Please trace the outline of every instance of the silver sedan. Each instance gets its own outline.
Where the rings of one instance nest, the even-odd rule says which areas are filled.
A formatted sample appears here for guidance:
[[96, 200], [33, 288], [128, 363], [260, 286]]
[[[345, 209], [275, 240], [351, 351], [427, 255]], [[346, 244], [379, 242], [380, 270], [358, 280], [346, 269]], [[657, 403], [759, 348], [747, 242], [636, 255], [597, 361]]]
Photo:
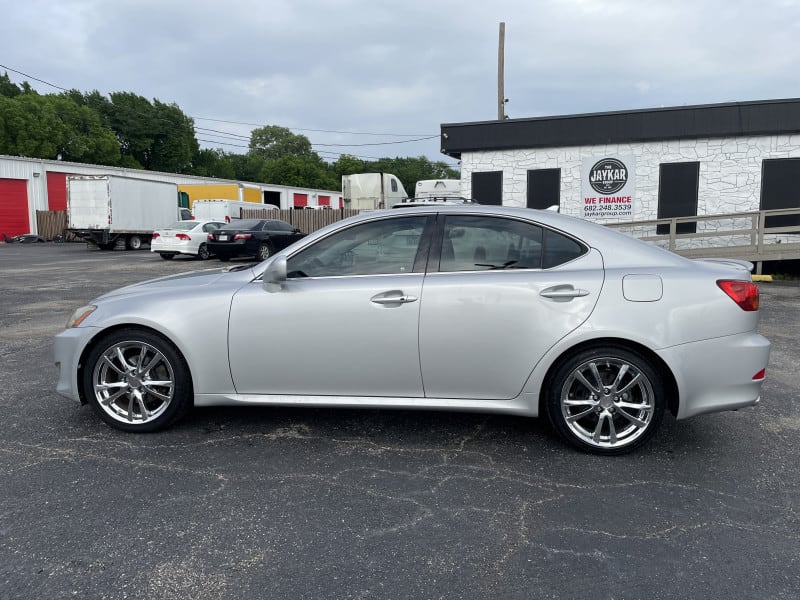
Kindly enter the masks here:
[[692, 261], [589, 222], [546, 211], [465, 205], [368, 212], [319, 230], [263, 262], [162, 278], [113, 291], [76, 310], [55, 343], [59, 393], [90, 406], [110, 426], [137, 433], [168, 427], [196, 405], [294, 405], [481, 411], [536, 417], [544, 414], [565, 440], [582, 450], [615, 455], [642, 445], [654, 434], [666, 409], [680, 419], [711, 412], [743, 408], [757, 404], [769, 357], [770, 342], [757, 333], [759, 296], [746, 265], [733, 261]]

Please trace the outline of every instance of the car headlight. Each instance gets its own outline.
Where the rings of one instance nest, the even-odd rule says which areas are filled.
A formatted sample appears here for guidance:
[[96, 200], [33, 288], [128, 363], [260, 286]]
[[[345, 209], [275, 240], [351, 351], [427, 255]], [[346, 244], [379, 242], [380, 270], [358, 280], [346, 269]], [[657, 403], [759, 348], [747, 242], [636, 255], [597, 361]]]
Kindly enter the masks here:
[[88, 305], [79, 308], [76, 310], [74, 312], [67, 322], [66, 328], [71, 328], [78, 327], [97, 307], [93, 305]]

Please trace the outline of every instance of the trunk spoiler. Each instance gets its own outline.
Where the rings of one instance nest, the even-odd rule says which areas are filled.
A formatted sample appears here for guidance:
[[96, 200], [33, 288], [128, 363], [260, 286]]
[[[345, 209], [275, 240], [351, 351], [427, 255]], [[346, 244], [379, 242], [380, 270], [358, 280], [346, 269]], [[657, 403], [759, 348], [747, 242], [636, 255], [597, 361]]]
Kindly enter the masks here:
[[754, 266], [752, 262], [737, 259], [721, 258], [702, 258], [698, 259], [693, 259], [697, 261], [727, 265], [738, 269], [745, 270], [748, 272], [752, 272]]

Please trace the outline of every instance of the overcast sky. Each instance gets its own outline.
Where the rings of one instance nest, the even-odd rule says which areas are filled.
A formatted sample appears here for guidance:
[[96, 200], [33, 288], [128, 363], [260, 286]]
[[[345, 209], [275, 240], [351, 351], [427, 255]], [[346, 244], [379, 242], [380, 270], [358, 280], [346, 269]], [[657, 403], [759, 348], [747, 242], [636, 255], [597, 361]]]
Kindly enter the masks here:
[[[62, 87], [101, 92], [127, 91], [179, 105], [195, 122], [202, 144], [242, 153], [247, 142], [206, 130], [246, 136], [253, 127], [231, 122], [281, 125], [308, 136], [321, 156], [330, 159], [343, 152], [365, 157], [423, 156], [456, 164], [439, 152], [439, 124], [496, 119], [498, 22], [506, 22], [505, 93], [511, 118], [749, 100], [800, 97], [800, 0], [659, 0], [459, 0], [224, 0], [0, 0], [0, 64]], [[399, 144], [355, 146], [426, 137], [434, 139]], [[31, 80], [37, 91], [57, 91]], [[21, 82], [25, 77], [9, 71], [12, 81]], [[363, 134], [326, 133], [317, 129]]]

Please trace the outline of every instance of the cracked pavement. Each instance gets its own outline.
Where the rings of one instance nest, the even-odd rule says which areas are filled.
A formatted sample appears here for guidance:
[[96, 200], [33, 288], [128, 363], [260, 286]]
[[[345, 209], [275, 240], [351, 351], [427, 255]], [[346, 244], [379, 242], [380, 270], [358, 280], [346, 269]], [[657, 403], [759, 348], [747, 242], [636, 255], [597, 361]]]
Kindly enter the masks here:
[[762, 403], [754, 409], [705, 416], [678, 423], [668, 415], [655, 439], [636, 454], [610, 459], [580, 454], [560, 443], [543, 420], [474, 414], [245, 407], [199, 409], [167, 432], [145, 435], [124, 434], [106, 427], [91, 411], [57, 395], [51, 343], [73, 309], [110, 289], [159, 275], [220, 265], [182, 258], [167, 262], [148, 252], [97, 252], [79, 244], [0, 245], [0, 419], [0, 599], [33, 598], [292, 598], [797, 598], [800, 594], [799, 458], [800, 410], [799, 286], [762, 286], [762, 332], [774, 343]]

